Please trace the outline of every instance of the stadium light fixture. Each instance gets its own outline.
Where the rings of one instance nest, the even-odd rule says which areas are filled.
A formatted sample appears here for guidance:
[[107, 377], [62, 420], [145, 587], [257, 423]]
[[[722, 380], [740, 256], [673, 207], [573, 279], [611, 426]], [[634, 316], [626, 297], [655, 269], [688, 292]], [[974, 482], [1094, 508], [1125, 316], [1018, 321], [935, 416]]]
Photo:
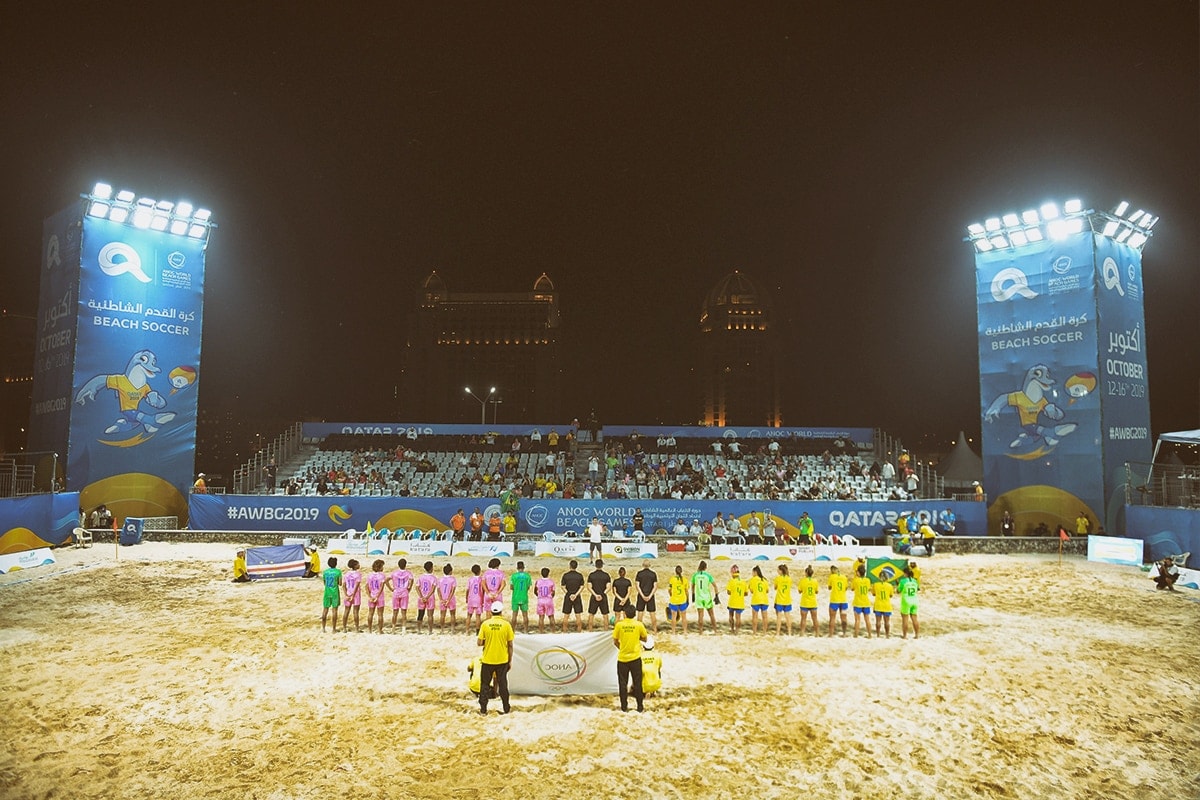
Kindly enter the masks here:
[[132, 191], [123, 189], [115, 193], [111, 184], [97, 182], [90, 193], [80, 196], [87, 201], [86, 214], [91, 217], [177, 236], [186, 236], [193, 239], [206, 239], [212, 228], [216, 227], [211, 218], [211, 211], [207, 209], [195, 209], [190, 201], [157, 200], [138, 196]]
[[1048, 238], [1058, 240], [1089, 231], [1139, 249], [1147, 242], [1158, 218], [1143, 208], [1126, 217], [1130, 204], [1122, 200], [1112, 212], [1100, 212], [1087, 208], [1081, 199], [1073, 198], [1060, 204], [1051, 201], [1018, 214], [1011, 212], [968, 225], [966, 238], [980, 253], [1007, 248], [1018, 248], [1043, 242]]

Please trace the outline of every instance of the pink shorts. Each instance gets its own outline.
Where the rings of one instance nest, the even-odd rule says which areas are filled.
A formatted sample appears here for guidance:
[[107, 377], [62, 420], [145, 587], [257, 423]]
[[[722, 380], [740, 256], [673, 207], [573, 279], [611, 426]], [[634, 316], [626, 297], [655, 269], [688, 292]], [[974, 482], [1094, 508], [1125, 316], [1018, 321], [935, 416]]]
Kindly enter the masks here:
[[554, 616], [554, 598], [538, 598], [537, 603], [537, 615]]
[[466, 612], [469, 614], [481, 615], [483, 611], [483, 605], [482, 598], [477, 597], [475, 598], [468, 598], [466, 606]]
[[449, 599], [440, 600], [439, 604], [441, 611], [454, 611], [457, 607], [455, 595], [450, 597]]
[[435, 595], [431, 595], [427, 598], [424, 598], [418, 595], [417, 600], [417, 610], [434, 610], [436, 601]]
[[361, 593], [357, 591], [352, 594], [348, 595], [344, 598], [344, 606], [349, 607], [357, 607], [361, 606]]
[[409, 603], [409, 593], [393, 593], [392, 600], [392, 608], [407, 610]]
[[367, 607], [373, 609], [382, 609], [385, 605], [385, 600], [382, 594], [373, 600], [368, 596]]

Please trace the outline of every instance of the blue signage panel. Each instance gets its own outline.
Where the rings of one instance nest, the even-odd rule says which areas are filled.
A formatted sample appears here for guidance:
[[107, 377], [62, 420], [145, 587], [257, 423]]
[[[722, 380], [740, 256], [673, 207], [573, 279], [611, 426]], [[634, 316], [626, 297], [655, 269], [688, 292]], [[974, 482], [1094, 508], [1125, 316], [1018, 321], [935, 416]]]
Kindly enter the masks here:
[[[745, 523], [750, 514], [773, 516], [778, 526], [795, 536], [800, 513], [807, 512], [814, 521], [816, 533], [850, 535], [860, 538], [878, 537], [883, 527], [893, 525], [902, 512], [927, 513], [932, 521], [940, 521], [948, 508], [957, 516], [956, 535], [986, 536], [987, 532], [985, 504], [972, 502], [910, 501], [858, 503], [841, 501], [783, 502], [698, 500], [694, 501], [653, 500], [639, 501], [523, 499], [520, 505], [518, 530], [539, 535], [546, 532], [583, 531], [595, 516], [612, 528], [631, 521], [636, 509], [641, 508], [649, 534], [660, 528], [670, 531], [677, 520], [711, 520], [717, 512], [736, 515]], [[324, 532], [373, 529], [448, 530], [451, 518], [460, 507], [469, 514], [477, 505], [487, 517], [500, 506], [496, 498], [426, 498], [319, 496], [190, 495], [190, 528], [197, 530], [286, 531]]]
[[138, 506], [122, 507], [125, 514], [184, 514], [193, 471], [201, 336], [205, 241], [84, 217], [77, 313], [78, 325], [68, 470], [72, 485], [86, 485], [84, 503], [111, 502], [113, 497], [136, 498]]
[[1024, 247], [976, 254], [981, 403], [985, 484], [995, 517], [1007, 510], [1016, 515], [1030, 511], [1057, 516], [1067, 525], [1083, 510], [1095, 520], [1103, 514], [1103, 483], [1100, 468], [1100, 411], [1092, 234], [1088, 232]]
[[58, 452], [65, 461], [72, 404], [72, 382], [77, 330], [77, 307], [82, 205], [76, 204], [45, 220], [41, 256], [39, 306], [37, 319], [34, 376], [28, 444], [30, 452]]
[[1120, 516], [1124, 509], [1126, 476], [1125, 461], [1149, 464], [1153, 454], [1153, 442], [1151, 438], [1141, 261], [1141, 252], [1106, 237], [1096, 236], [1095, 261], [1097, 289], [1100, 380], [1104, 489], [1109, 530], [1124, 530]]

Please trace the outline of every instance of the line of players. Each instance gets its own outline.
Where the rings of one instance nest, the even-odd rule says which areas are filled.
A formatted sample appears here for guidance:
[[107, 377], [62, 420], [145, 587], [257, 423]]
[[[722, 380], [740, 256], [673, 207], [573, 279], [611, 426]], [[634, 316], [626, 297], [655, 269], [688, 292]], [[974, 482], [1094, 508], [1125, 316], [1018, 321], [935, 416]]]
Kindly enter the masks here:
[[[576, 631], [584, 631], [584, 597], [587, 593], [587, 631], [595, 630], [597, 615], [605, 629], [630, 607], [642, 623], [648, 615], [651, 632], [658, 630], [657, 610], [658, 574], [646, 563], [631, 580], [622, 566], [614, 580], [598, 558], [586, 578], [578, 569], [578, 562], [573, 559], [557, 583], [544, 566], [535, 580], [519, 560], [511, 577], [501, 569], [499, 558], [492, 558], [486, 570], [475, 564], [465, 582], [463, 633], [474, 633], [482, 622], [484, 611], [510, 594], [513, 623], [520, 614], [525, 634], [530, 632], [529, 614], [532, 594], [539, 633], [555, 630], [557, 599], [561, 588], [561, 631], [566, 632], [573, 617]], [[376, 559], [365, 573], [356, 559], [350, 559], [345, 570], [338, 569], [337, 557], [329, 557], [327, 568], [320, 573], [324, 584], [322, 630], [326, 632], [329, 612], [333, 610], [333, 630], [347, 632], [352, 615], [356, 630], [361, 633], [360, 610], [365, 599], [368, 610], [367, 630], [384, 633], [389, 594], [392, 632], [408, 632], [410, 598], [415, 594], [416, 632], [437, 630], [455, 632], [458, 628], [458, 581], [451, 564], [444, 564], [439, 577], [431, 560], [415, 576], [403, 557], [392, 572], [385, 572], [384, 559]], [[848, 576], [832, 565], [826, 580], [828, 617], [827, 636], [833, 637], [840, 623], [841, 636], [848, 636], [848, 611], [854, 613], [853, 635], [870, 637], [872, 614], [876, 636], [889, 636], [895, 600], [898, 595], [904, 639], [910, 626], [919, 638], [918, 614], [920, 571], [914, 561], [893, 581], [868, 577], [865, 560], [858, 560]], [[724, 586], [729, 633], [741, 633], [745, 611], [750, 607], [750, 633], [770, 633], [768, 613], [774, 611], [774, 634], [793, 633], [792, 608], [800, 611], [799, 634], [805, 636], [811, 619], [811, 636], [821, 636], [819, 617], [821, 587], [810, 564], [795, 582], [787, 564], [780, 564], [771, 583], [756, 564], [748, 581], [735, 563]], [[697, 629], [704, 634], [706, 616], [710, 633], [718, 632], [714, 608], [721, 603], [721, 592], [705, 561], [700, 561], [697, 572], [686, 578], [679, 564], [668, 581], [667, 616], [671, 632], [689, 633], [688, 608], [695, 606]]]

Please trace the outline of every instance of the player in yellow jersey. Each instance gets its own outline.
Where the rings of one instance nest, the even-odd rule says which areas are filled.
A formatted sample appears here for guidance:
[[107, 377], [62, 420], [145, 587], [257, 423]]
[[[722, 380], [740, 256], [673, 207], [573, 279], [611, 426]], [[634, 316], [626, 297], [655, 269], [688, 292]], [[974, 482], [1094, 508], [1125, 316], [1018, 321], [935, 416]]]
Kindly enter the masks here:
[[668, 616], [671, 623], [671, 631], [675, 634], [678, 623], [682, 622], [682, 631], [685, 635], [688, 631], [688, 621], [685, 613], [688, 607], [688, 600], [689, 582], [684, 578], [681, 564], [676, 566], [674, 575], [669, 579]]
[[881, 623], [887, 638], [890, 638], [890, 617], [892, 613], [892, 598], [894, 594], [894, 588], [892, 584], [886, 581], [878, 581], [872, 585], [874, 597], [875, 632], [877, 637], [881, 634]]
[[830, 590], [828, 636], [833, 637], [835, 630], [835, 618], [840, 613], [841, 629], [841, 635], [843, 639], [847, 634], [848, 623], [847, 616], [848, 603], [847, 598], [848, 581], [845, 575], [841, 574], [838, 567], [835, 565], [830, 567], [830, 573], [827, 584]]
[[779, 635], [781, 628], [781, 623], [785, 621], [788, 635], [792, 634], [792, 592], [793, 584], [792, 579], [789, 575], [787, 565], [781, 563], [778, 567], [778, 574], [774, 581], [775, 597], [774, 604], [776, 624], [775, 633]]
[[749, 593], [745, 581], [740, 577], [738, 565], [733, 565], [730, 569], [730, 578], [726, 585], [727, 600], [726, 605], [728, 610], [730, 631], [735, 634], [741, 631], [742, 616], [745, 609], [746, 598]]
[[752, 569], [752, 576], [748, 583], [752, 616], [752, 633], [757, 633], [761, 629], [763, 633], [767, 632], [767, 613], [769, 602], [770, 584], [765, 580], [760, 567], [756, 565]]
[[800, 596], [800, 635], [804, 635], [806, 631], [806, 619], [811, 617], [814, 636], [819, 636], [820, 629], [817, 617], [819, 585], [813, 575], [813, 570], [811, 564], [805, 568], [805, 576], [798, 581], [797, 586]]
[[856, 574], [851, 581], [851, 591], [853, 592], [854, 636], [858, 637], [860, 620], [865, 630], [866, 636], [869, 640], [871, 631], [870, 620], [870, 615], [872, 603], [871, 582], [866, 576], [866, 570], [865, 565], [858, 565], [855, 570]]

